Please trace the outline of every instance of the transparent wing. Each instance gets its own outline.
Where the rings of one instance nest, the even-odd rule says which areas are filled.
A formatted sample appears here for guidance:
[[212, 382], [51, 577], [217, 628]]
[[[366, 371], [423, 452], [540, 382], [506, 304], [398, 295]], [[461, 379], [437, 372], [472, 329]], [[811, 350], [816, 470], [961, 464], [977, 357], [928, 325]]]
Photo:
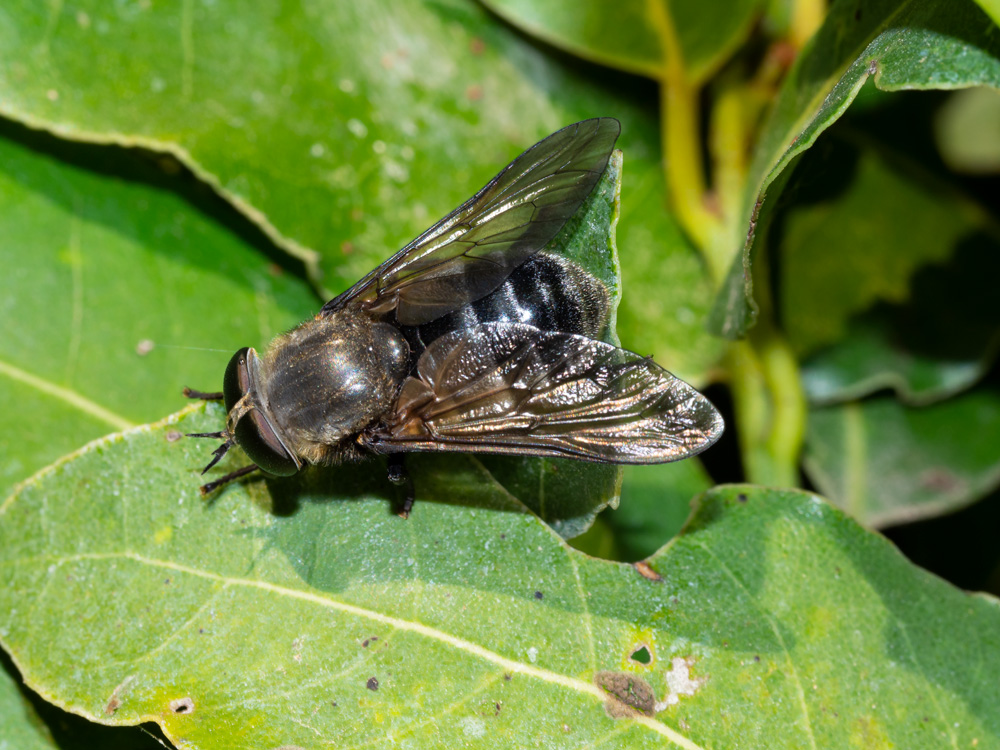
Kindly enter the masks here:
[[712, 404], [691, 387], [646, 358], [579, 335], [543, 331], [524, 324], [492, 323], [448, 334], [434, 341], [419, 358], [416, 375], [405, 380], [390, 423], [366, 435], [366, 446], [377, 452], [416, 451], [457, 451], [569, 457], [600, 462], [655, 463], [677, 460], [704, 450], [722, 435], [723, 421]]
[[395, 310], [398, 323], [417, 326], [483, 297], [497, 288], [514, 269], [552, 240], [593, 189], [605, 169], [620, 130], [620, 123], [611, 117], [583, 121], [560, 130], [521, 154], [473, 197], [342, 294], [324, 305], [323, 315], [350, 305], [362, 306], [380, 314]]

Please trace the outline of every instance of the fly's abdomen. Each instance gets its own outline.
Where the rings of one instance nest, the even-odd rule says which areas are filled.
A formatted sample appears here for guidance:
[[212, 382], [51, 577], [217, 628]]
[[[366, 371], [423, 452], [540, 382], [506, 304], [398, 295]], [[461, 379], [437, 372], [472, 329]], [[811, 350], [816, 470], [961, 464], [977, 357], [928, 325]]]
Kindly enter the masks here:
[[484, 323], [503, 322], [529, 324], [541, 330], [576, 334], [600, 339], [607, 325], [609, 298], [608, 291], [601, 282], [575, 264], [557, 256], [538, 253], [520, 266], [491, 294], [443, 317], [420, 326], [402, 328], [415, 358], [439, 336], [453, 331], [471, 328]]

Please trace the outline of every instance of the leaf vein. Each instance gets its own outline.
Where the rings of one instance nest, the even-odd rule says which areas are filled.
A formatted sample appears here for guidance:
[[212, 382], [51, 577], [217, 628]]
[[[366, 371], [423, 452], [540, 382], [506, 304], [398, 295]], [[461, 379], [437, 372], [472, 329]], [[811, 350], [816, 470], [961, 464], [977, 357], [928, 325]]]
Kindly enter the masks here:
[[[759, 612], [769, 625], [786, 658], [791, 676], [797, 692], [798, 701], [801, 706], [805, 731], [809, 738], [810, 744], [813, 750], [817, 750], [816, 740], [812, 727], [805, 695], [796, 665], [775, 620], [771, 615], [757, 607]], [[741, 591], [749, 602], [754, 602], [753, 598], [743, 583], [728, 566], [704, 543], [695, 541], [717, 564], [720, 568]]]
[[131, 429], [135, 426], [132, 422], [77, 393], [67, 388], [55, 384], [45, 379], [27, 372], [8, 363], [0, 360], [0, 375], [7, 377], [25, 384], [41, 392], [61, 400], [80, 411], [106, 423], [116, 429], [123, 430]]
[[[66, 562], [78, 560], [114, 560], [127, 559], [138, 563], [218, 582], [232, 588], [254, 589], [302, 601], [331, 610], [381, 623], [395, 629], [419, 635], [500, 667], [509, 672], [523, 675], [589, 696], [603, 703], [608, 697], [604, 691], [592, 683], [511, 659], [475, 643], [422, 623], [398, 618], [309, 591], [295, 589], [265, 581], [228, 576], [202, 570], [171, 561], [152, 558], [132, 552], [111, 552], [107, 553], [84, 553], [76, 555], [43, 557], [54, 562]], [[685, 750], [704, 750], [700, 746], [662, 722], [648, 716], [638, 715], [628, 719], [662, 736]]]

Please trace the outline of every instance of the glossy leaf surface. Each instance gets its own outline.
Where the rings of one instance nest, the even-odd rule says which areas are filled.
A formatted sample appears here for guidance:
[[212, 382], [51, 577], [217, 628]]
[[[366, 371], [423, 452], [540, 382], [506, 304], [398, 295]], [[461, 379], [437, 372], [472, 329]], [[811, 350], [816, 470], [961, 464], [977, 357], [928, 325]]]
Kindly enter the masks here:
[[[892, 547], [809, 494], [736, 487], [708, 492], [684, 533], [641, 568], [597, 560], [570, 549], [470, 457], [427, 458], [413, 472], [424, 491], [409, 522], [398, 518], [369, 474], [349, 469], [310, 473], [296, 480], [235, 484], [210, 503], [197, 496], [201, 446], [171, 434], [218, 427], [221, 410], [194, 406], [174, 419], [96, 443], [34, 478], [0, 509], [0, 636], [31, 686], [99, 722], [126, 724], [152, 718], [181, 747], [312, 746], [325, 740], [378, 747], [399, 743], [487, 746], [590, 744], [599, 747], [756, 747], [847, 746], [860, 735], [898, 746], [1000, 746], [1000, 713], [990, 688], [1000, 663], [993, 635], [1000, 625], [996, 601], [963, 593], [912, 567]], [[750, 710], [719, 710], [735, 701]]]
[[19, 0], [0, 9], [0, 114], [73, 140], [137, 144], [173, 154], [254, 221], [282, 248], [305, 262], [324, 297], [343, 290], [473, 194], [517, 154], [560, 127], [588, 117], [611, 115], [623, 120], [622, 147], [629, 162], [623, 189], [630, 219], [622, 223], [623, 272], [629, 288], [620, 316], [624, 342], [690, 380], [701, 383], [720, 349], [704, 330], [709, 288], [703, 267], [666, 212], [655, 103], [644, 89], [601, 86], [594, 73], [551, 58], [470, 0], [368, 4], [323, 2], [284, 11], [234, 2], [110, 5], [99, 0], [48, 8]]
[[533, 3], [526, 0], [488, 0], [487, 6], [525, 32], [589, 60], [654, 78], [662, 77], [669, 65], [672, 54], [682, 61], [692, 81], [701, 81], [717, 68], [747, 34], [761, 3], [756, 0], [728, 0], [712, 3], [693, 3], [674, 0], [631, 0], [613, 5], [598, 1]]

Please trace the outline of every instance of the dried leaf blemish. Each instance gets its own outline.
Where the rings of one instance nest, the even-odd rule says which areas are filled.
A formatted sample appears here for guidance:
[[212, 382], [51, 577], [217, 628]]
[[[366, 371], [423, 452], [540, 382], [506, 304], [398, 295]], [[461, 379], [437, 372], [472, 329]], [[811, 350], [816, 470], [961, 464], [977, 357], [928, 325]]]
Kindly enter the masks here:
[[105, 710], [105, 715], [113, 715], [121, 705], [121, 695], [126, 691], [128, 687], [134, 680], [136, 676], [128, 676], [114, 689], [106, 705]]
[[634, 675], [621, 672], [601, 671], [596, 674], [594, 678], [595, 684], [607, 693], [608, 697], [604, 704], [605, 710], [610, 718], [626, 718], [631, 717], [638, 713], [648, 716], [654, 716], [656, 703], [654, 691], [646, 681]]
[[646, 561], [640, 561], [633, 563], [633, 566], [638, 573], [648, 580], [656, 582], [660, 582], [664, 579]]
[[193, 699], [189, 697], [171, 700], [169, 706], [171, 712], [175, 714], [189, 714], [193, 713], [195, 707]]
[[671, 662], [671, 669], [666, 673], [665, 678], [667, 686], [667, 693], [662, 701], [657, 702], [654, 708], [657, 713], [668, 707], [679, 703], [681, 696], [693, 696], [708, 680], [708, 676], [692, 677], [691, 669], [695, 661], [693, 657], [675, 657]]

